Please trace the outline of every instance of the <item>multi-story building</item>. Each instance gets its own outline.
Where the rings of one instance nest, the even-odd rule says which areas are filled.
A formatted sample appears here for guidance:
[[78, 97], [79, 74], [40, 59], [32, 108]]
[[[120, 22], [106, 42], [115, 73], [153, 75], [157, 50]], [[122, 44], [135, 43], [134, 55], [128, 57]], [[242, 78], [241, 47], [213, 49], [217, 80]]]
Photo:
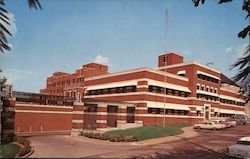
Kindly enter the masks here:
[[[159, 56], [157, 69], [147, 68], [141, 68], [123, 71], [115, 73], [108, 73], [108, 66], [92, 63], [85, 65], [73, 74], [57, 72], [47, 79], [47, 84], [46, 88], [41, 90], [41, 93], [53, 95], [63, 95], [80, 99], [90, 99], [131, 103], [135, 104], [133, 111], [134, 121], [147, 125], [181, 122], [188, 122], [192, 123], [203, 120], [214, 118], [229, 117], [236, 114], [244, 114], [245, 106], [244, 97], [239, 94], [237, 90], [239, 87], [219, 71], [202, 64], [194, 61], [188, 62], [184, 62], [183, 57], [175, 53], [167, 53]], [[99, 109], [103, 112], [95, 112], [101, 116], [107, 116], [116, 114], [118, 116], [125, 116], [125, 113], [113, 111], [110, 115], [108, 112], [110, 107], [107, 103], [105, 108]]]

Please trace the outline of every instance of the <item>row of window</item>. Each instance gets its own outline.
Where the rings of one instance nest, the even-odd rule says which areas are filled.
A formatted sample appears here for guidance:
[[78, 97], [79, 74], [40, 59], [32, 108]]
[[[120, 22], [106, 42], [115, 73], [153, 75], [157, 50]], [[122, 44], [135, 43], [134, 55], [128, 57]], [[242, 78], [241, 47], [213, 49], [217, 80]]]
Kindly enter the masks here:
[[201, 94], [197, 94], [197, 99], [207, 100], [214, 101], [218, 101], [219, 98], [214, 96], [206, 95]]
[[[165, 109], [165, 114], [173, 114], [171, 115], [175, 114], [182, 115], [187, 115], [188, 113], [188, 111], [182, 110], [167, 109]], [[148, 108], [148, 113], [155, 114], [164, 114], [164, 109], [160, 108]]]
[[210, 82], [217, 83], [219, 82], [219, 80], [205, 75], [199, 74], [196, 76], [200, 79], [205, 80]]
[[215, 114], [215, 117], [233, 117], [235, 115], [233, 114], [229, 114], [219, 113], [215, 112], [214, 116]]
[[47, 92], [45, 93], [52, 94], [57, 94], [55, 93], [59, 94], [57, 93], [63, 93], [63, 89], [54, 89], [52, 90], [47, 90]]
[[87, 95], [94, 95], [107, 94], [120, 93], [135, 92], [136, 92], [136, 86], [127, 86], [123, 87], [119, 87], [109, 88], [103, 89], [93, 90], [89, 90], [87, 93]]
[[221, 103], [232, 104], [233, 105], [244, 106], [244, 103], [242, 102], [238, 102], [231, 100], [221, 98], [220, 101]]
[[197, 90], [200, 90], [213, 93], [217, 93], [217, 89], [213, 88], [209, 87], [211, 88], [207, 87], [203, 86], [205, 85], [198, 85], [197, 83]]
[[161, 87], [149, 85], [149, 92], [152, 92], [164, 94], [164, 93], [170, 95], [179, 96], [186, 97], [190, 94], [187, 92], [181, 91], [167, 88], [163, 89], [165, 88]]
[[[218, 97], [211, 96], [209, 95], [197, 94], [197, 98], [199, 99], [206, 100], [214, 101], [218, 101], [219, 99]], [[242, 102], [238, 102], [231, 100], [224, 99], [220, 98], [220, 101], [222, 103], [230, 104], [235, 105], [242, 106], [246, 105]]]
[[68, 85], [72, 83], [83, 82], [84, 81], [84, 77], [77, 77], [79, 78], [74, 78], [66, 80], [65, 80], [54, 82], [47, 84], [47, 87], [53, 87], [62, 86], [68, 84]]

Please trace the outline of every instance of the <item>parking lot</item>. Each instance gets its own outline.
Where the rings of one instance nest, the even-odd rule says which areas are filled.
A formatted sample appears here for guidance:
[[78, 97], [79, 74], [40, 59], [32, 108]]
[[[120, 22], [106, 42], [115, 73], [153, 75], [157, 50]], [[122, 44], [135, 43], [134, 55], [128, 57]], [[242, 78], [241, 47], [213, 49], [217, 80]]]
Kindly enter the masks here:
[[40, 137], [38, 136], [30, 138], [35, 149], [35, 153], [30, 157], [76, 157], [105, 158], [129, 158], [135, 156], [142, 156], [146, 157], [148, 156], [173, 159], [179, 158], [182, 159], [196, 158], [205, 159], [218, 158], [222, 159], [224, 158], [228, 158], [224, 153], [225, 149], [230, 145], [236, 142], [237, 139], [244, 136], [250, 136], [250, 124], [246, 125], [238, 125], [234, 127], [226, 129], [218, 130], [198, 130], [199, 136], [193, 138], [187, 139], [183, 139], [179, 141], [171, 142], [150, 146], [133, 146], [128, 144], [114, 143], [116, 144], [110, 143], [108, 144], [88, 141], [83, 139], [68, 137], [70, 136], [46, 136]]
[[250, 124], [246, 125], [238, 125], [234, 127], [220, 130], [198, 130], [199, 136], [193, 138], [180, 140], [180, 141], [171, 142], [158, 145], [143, 147], [136, 148], [125, 152], [124, 151], [120, 152], [115, 152], [111, 154], [102, 154], [94, 157], [119, 157], [136, 156], [140, 158], [140, 156], [149, 157], [156, 157], [172, 159], [191, 159], [195, 158], [204, 159], [212, 159], [210, 158], [219, 159], [225, 159], [229, 158], [225, 155], [225, 151], [228, 146], [235, 143], [237, 139], [238, 139], [244, 136], [250, 136]]

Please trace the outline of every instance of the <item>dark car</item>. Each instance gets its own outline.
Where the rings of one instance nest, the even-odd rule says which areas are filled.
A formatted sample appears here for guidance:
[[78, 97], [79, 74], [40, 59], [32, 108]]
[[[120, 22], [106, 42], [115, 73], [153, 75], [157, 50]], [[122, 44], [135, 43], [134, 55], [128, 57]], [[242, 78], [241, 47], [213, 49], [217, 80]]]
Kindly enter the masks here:
[[247, 117], [245, 115], [241, 114], [236, 114], [236, 115], [230, 118], [230, 120], [233, 120], [231, 121], [235, 120], [236, 122], [236, 124], [239, 124], [237, 125], [242, 124], [246, 124], [247, 122]]

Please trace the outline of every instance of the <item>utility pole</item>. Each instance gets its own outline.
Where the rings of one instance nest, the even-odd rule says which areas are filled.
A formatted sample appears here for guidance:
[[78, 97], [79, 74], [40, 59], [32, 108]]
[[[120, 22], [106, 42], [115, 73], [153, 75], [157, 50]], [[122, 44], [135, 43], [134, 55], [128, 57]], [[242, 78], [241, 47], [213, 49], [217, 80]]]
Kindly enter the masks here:
[[[164, 128], [166, 125], [166, 118], [165, 113], [166, 115], [166, 108], [165, 110], [166, 104], [166, 93], [167, 95], [166, 88], [166, 75], [164, 75], [164, 105], [163, 124]], [[166, 15], [165, 19], [166, 17], [165, 22], [166, 22], [165, 25], [165, 43], [164, 47], [165, 45], [164, 49], [165, 47], [164, 51], [166, 54], [167, 50], [167, 31], [168, 27], [167, 29], [168, 25], [168, 10], [166, 7], [166, 13], [165, 17]], [[166, 56], [164, 54], [164, 66], [166, 66], [167, 62]]]

